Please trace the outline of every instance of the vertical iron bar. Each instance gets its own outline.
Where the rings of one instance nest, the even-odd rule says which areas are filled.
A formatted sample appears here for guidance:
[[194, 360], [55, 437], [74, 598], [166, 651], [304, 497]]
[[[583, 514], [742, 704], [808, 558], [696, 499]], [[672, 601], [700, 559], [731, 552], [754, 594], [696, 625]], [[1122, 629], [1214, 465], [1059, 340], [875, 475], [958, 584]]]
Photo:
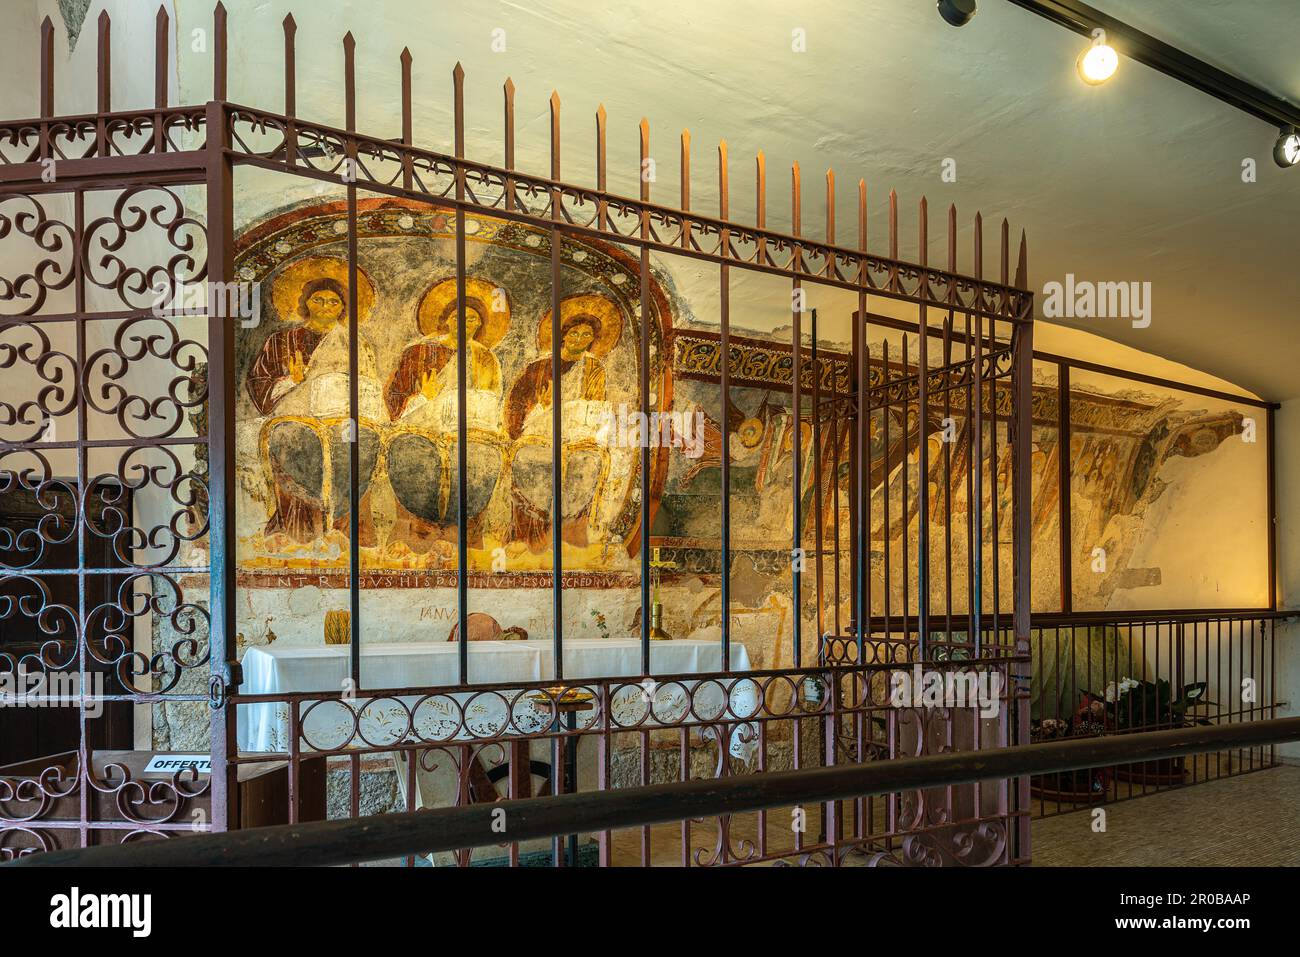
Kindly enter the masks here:
[[1061, 612], [1068, 613], [1073, 612], [1073, 553], [1072, 530], [1072, 441], [1070, 415], [1070, 387], [1071, 374], [1069, 363], [1061, 362], [1058, 367], [1058, 479], [1060, 591]]
[[[641, 517], [641, 655], [642, 673], [648, 676], [651, 672], [650, 630], [651, 528], [651, 437], [648, 433], [640, 450], [641, 496], [640, 507]], [[650, 335], [651, 309], [649, 263], [649, 246], [644, 241], [640, 247], [639, 266], [640, 322], [639, 389], [642, 415], [647, 423], [652, 422], [650, 404]], [[648, 203], [650, 198], [650, 184], [646, 174], [649, 157], [649, 121], [643, 117], [639, 125], [639, 167], [640, 197], [643, 203]], [[650, 227], [648, 214], [643, 206], [640, 215], [640, 235], [643, 241], [650, 237]]]
[[227, 12], [223, 3], [219, 1], [214, 8], [213, 77], [213, 100], [223, 101], [227, 99], [228, 40], [227, 25]]
[[517, 204], [514, 190], [514, 179], [510, 174], [515, 168], [515, 98], [516, 87], [508, 76], [503, 86], [504, 167], [507, 172], [504, 187], [505, 192], [504, 203], [506, 210], [513, 210]]
[[[353, 165], [348, 169], [347, 202], [349, 426], [349, 529], [350, 673], [353, 690], [360, 689], [360, 482], [359, 453], [361, 434], [359, 407], [359, 347], [357, 241], [358, 224], [355, 173], [357, 159], [355, 138], [349, 134], [345, 148], [345, 162]], [[343, 38], [345, 85], [345, 124], [348, 134], [355, 133], [356, 110], [355, 71], [355, 39], [349, 31]]]
[[96, 154], [102, 157], [110, 156], [110, 151], [104, 116], [111, 111], [111, 19], [106, 9], [101, 11], [98, 21], [98, 35], [96, 89], [97, 113], [101, 115], [96, 120]]
[[862, 254], [858, 260], [858, 309], [854, 319], [854, 360], [856, 364], [856, 437], [854, 458], [856, 462], [854, 493], [857, 520], [850, 523], [855, 532], [853, 547], [856, 604], [855, 609], [857, 665], [866, 665], [865, 640], [872, 612], [870, 596], [870, 543], [872, 534], [869, 496], [871, 468], [869, 437], [869, 341], [867, 333], [867, 298], [865, 290], [868, 278], [867, 235], [867, 192], [865, 180], [860, 179], [858, 186], [858, 247]]
[[[691, 137], [688, 129], [683, 129], [680, 140], [680, 186], [681, 208], [684, 214], [690, 211], [690, 149]], [[684, 249], [690, 248], [691, 242], [691, 229], [688, 217], [683, 216], [681, 226], [681, 244]]]
[[[53, 117], [55, 111], [54, 94], [54, 30], [51, 18], [46, 15], [41, 24], [39, 83], [38, 95], [40, 115], [43, 118]], [[47, 155], [44, 149], [41, 156]]]
[[820, 370], [817, 341], [818, 326], [816, 308], [811, 309], [811, 329], [810, 366], [812, 373], [812, 435], [814, 502], [815, 593], [815, 624], [817, 641], [821, 641], [825, 634], [823, 609], [824, 603], [823, 558], [823, 509], [821, 459], [821, 411]]
[[[802, 548], [802, 515], [801, 502], [802, 462], [801, 319], [804, 304], [801, 280], [796, 277], [793, 282], [794, 294], [792, 345], [793, 355], [792, 378], [793, 433], [792, 442], [792, 497], [793, 501], [792, 588], [793, 609], [792, 616], [792, 663], [795, 668], [802, 667], [802, 602], [801, 569], [804, 559]], [[792, 220], [793, 234], [797, 239], [800, 235], [800, 182], [799, 167], [796, 162], [792, 167]], [[796, 264], [801, 260], [800, 247], [795, 247]]]
[[[91, 788], [92, 768], [86, 702], [83, 694], [78, 703], [78, 769], [79, 843], [81, 847], [89, 846], [90, 829], [89, 825], [92, 814]], [[81, 257], [76, 257], [73, 262], [76, 312], [84, 318], [75, 323], [77, 382], [89, 377], [86, 311], [86, 267]], [[76, 519], [77, 579], [77, 629], [84, 632], [87, 621], [87, 583], [85, 573], [87, 565], [87, 517], [83, 514]], [[76, 453], [77, 487], [81, 495], [88, 495], [88, 400], [84, 389], [77, 389], [78, 441]], [[86, 233], [85, 190], [79, 189], [74, 192], [74, 249], [84, 249]], [[87, 687], [88, 641], [84, 634], [77, 635], [77, 662], [78, 680], [83, 691]]]
[[[409, 146], [413, 144], [412, 75], [413, 58], [408, 46], [404, 47], [400, 56], [401, 112], [402, 131], [401, 136], [403, 144]], [[409, 153], [404, 152], [402, 157], [403, 173], [403, 187], [409, 191], [413, 188], [413, 170], [412, 159]]]
[[[720, 386], [722, 398], [721, 424], [721, 559], [720, 598], [722, 614], [722, 666], [724, 671], [730, 671], [731, 621], [730, 611], [731, 537], [730, 514], [730, 420], [731, 398], [730, 374], [729, 287], [729, 268], [724, 261], [720, 266]], [[727, 145], [723, 140], [718, 146], [719, 203], [719, 216], [721, 223], [720, 247], [725, 256], [730, 244], [729, 222], [729, 179]]]
[[[551, 192], [551, 217], [553, 224], [550, 235], [552, 428], [552, 515], [552, 642], [554, 678], [558, 681], [563, 677], [562, 517], [563, 510], [562, 424], [561, 305], [561, 234], [558, 227], [561, 220], [561, 192], [558, 186], [553, 186]], [[550, 100], [550, 168], [552, 182], [558, 184], [561, 170], [560, 103], [558, 92], [553, 90]], [[559, 837], [553, 840], [554, 857], [558, 859]], [[552, 773], [557, 776], [560, 772], [557, 767]]]
[[285, 139], [286, 164], [291, 170], [297, 165], [298, 155], [297, 133], [295, 120], [296, 114], [296, 22], [290, 12], [282, 22], [284, 49], [284, 107], [286, 120]]
[[607, 228], [608, 202], [605, 196], [607, 181], [607, 136], [606, 131], [607, 115], [604, 106], [599, 104], [596, 113], [597, 183], [597, 190], [599, 194], [598, 205], [598, 228], [603, 231]]
[[[973, 500], [968, 506], [968, 512], [974, 516], [975, 548], [969, 559], [972, 569], [973, 593], [970, 599], [975, 625], [975, 657], [980, 657], [983, 643], [983, 547], [984, 537], [983, 496], [983, 428], [984, 385], [982, 373], [983, 357], [983, 316], [977, 311], [975, 315], [973, 370], [974, 391], [975, 395], [972, 432], [974, 439], [974, 450], [971, 465], [973, 473]], [[983, 280], [982, 214], [976, 213], [974, 232], [974, 273], [976, 280]], [[977, 309], [986, 307], [982, 294], [977, 299]]]
[[[154, 105], [157, 110], [165, 110], [168, 103], [168, 44], [169, 18], [165, 6], [159, 6], [155, 20], [154, 69]], [[161, 123], [155, 129], [155, 142], [162, 138]], [[161, 151], [156, 146], [154, 151]]]
[[[1014, 552], [1013, 556], [1014, 622], [1015, 654], [1028, 656], [1031, 622], [1032, 578], [1030, 573], [1032, 557], [1032, 412], [1033, 320], [1032, 311], [1024, 321], [1012, 324], [1014, 354], [1013, 383], [1014, 462], [1013, 517]], [[1030, 806], [1029, 775], [1020, 775], [1015, 806], [1018, 812], [1019, 852], [1024, 858], [1030, 855], [1031, 829], [1027, 811]], [[1030, 717], [1026, 702], [1016, 698], [1017, 743], [1029, 741]], [[1016, 288], [1027, 291], [1027, 242], [1022, 231], [1016, 276]], [[1028, 687], [1031, 677], [1030, 665], [1019, 661], [1012, 668], [1016, 678], [1014, 685], [1017, 692]]]
[[[238, 688], [229, 657], [234, 651], [236, 583], [235, 568], [235, 357], [233, 324], [220, 316], [208, 315], [209, 552], [209, 655], [212, 686], [224, 688], [223, 701]], [[207, 279], [212, 282], [229, 282], [234, 275], [233, 174], [228, 152], [230, 137], [222, 104], [212, 100], [206, 106], [206, 131]], [[227, 704], [211, 713], [210, 722], [212, 830], [223, 831], [237, 820], [237, 766], [228, 763], [234, 741], [235, 707]]]
[[918, 532], [917, 606], [918, 654], [921, 660], [925, 660], [929, 641], [930, 598], [929, 461], [928, 433], [929, 429], [928, 314], [924, 299], [929, 295], [928, 264], [928, 202], [923, 195], [919, 207], [919, 234], [920, 294], [918, 360]]
[[[457, 463], [458, 474], [457, 517], [457, 602], [459, 635], [458, 654], [458, 679], [461, 684], [468, 684], [469, 612], [468, 582], [470, 573], [468, 550], [467, 514], [467, 361], [466, 320], [466, 273], [465, 170], [463, 162], [465, 149], [464, 70], [459, 61], [453, 69], [454, 145], [456, 161], [456, 231], [457, 349]], [[558, 776], [561, 772], [557, 769], [552, 772]]]

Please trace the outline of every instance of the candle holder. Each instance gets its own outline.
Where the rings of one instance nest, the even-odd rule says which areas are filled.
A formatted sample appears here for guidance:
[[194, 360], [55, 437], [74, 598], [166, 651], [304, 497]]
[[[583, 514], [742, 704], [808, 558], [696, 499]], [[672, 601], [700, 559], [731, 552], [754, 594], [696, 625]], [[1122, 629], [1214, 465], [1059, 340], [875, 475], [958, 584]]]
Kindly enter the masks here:
[[676, 567], [676, 562], [660, 560], [660, 548], [655, 546], [650, 564], [653, 595], [650, 617], [649, 639], [653, 641], [664, 640], [671, 640], [672, 636], [662, 627], [663, 609], [660, 597], [661, 574], [663, 569], [672, 569]]

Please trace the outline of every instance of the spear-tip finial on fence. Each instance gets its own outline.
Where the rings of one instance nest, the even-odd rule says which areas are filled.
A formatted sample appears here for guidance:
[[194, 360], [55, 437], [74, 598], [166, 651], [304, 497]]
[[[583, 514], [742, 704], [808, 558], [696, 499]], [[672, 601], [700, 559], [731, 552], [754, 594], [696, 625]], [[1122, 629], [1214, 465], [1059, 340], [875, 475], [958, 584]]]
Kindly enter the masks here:
[[284, 18], [282, 22], [284, 45], [284, 110], [286, 117], [294, 117], [296, 113], [296, 56], [295, 47], [297, 26], [293, 16], [290, 12]]
[[724, 220], [729, 216], [729, 185], [728, 152], [727, 144], [725, 140], [719, 140], [718, 151], [719, 183], [719, 201], [720, 217]]
[[155, 16], [155, 36], [154, 55], [155, 77], [155, 109], [166, 109], [168, 98], [168, 41], [170, 18], [164, 5], [160, 5]]
[[[504, 141], [504, 165], [507, 170], [513, 170], [515, 161], [515, 101], [516, 87], [511, 77], [507, 77], [503, 85], [503, 119]], [[507, 194], [507, 208], [513, 208], [510, 195]]]
[[[858, 184], [858, 242], [860, 251], [867, 252], [867, 229], [868, 225], [867, 206], [867, 186], [864, 178], [860, 178]], [[864, 258], [861, 268], [865, 277], [866, 262]]]
[[791, 208], [792, 228], [793, 235], [797, 237], [801, 235], [801, 172], [799, 163], [795, 160], [791, 167], [791, 198], [792, 204]]
[[[928, 199], [923, 195], [920, 199], [918, 206], [918, 230], [919, 264], [924, 267], [928, 265]], [[922, 283], [926, 282], [926, 276], [922, 275]]]
[[1000, 260], [1001, 264], [1000, 283], [1004, 286], [1008, 285], [1010, 280], [1009, 271], [1010, 254], [1009, 249], [1009, 221], [1004, 217], [1001, 224], [1000, 243]]
[[649, 138], [650, 132], [648, 118], [643, 116], [638, 126], [639, 133], [640, 165], [640, 199], [644, 202], [648, 202], [650, 198], [650, 177], [649, 170], [651, 166], [651, 161], [649, 151]]
[[464, 90], [465, 72], [461, 63], [457, 61], [452, 71], [453, 87], [454, 152], [457, 159], [465, 158], [465, 131]]
[[[681, 207], [682, 211], [689, 211], [690, 205], [690, 150], [691, 138], [689, 129], [683, 129], [681, 135], [680, 163]], [[686, 239], [685, 232], [682, 239]]]
[[356, 128], [355, 52], [356, 43], [352, 32], [348, 31], [342, 39], [344, 54], [345, 129], [352, 133]]
[[401, 92], [401, 116], [402, 130], [401, 135], [403, 144], [409, 146], [413, 143], [412, 74], [413, 57], [408, 47], [404, 47], [399, 57]]
[[97, 112], [106, 113], [111, 111], [111, 19], [106, 9], [101, 11], [98, 20], [97, 79]]
[[47, 16], [42, 20], [41, 28], [39, 93], [40, 113], [42, 117], [54, 116], [54, 28], [51, 17]]
[[560, 178], [560, 131], [560, 98], [557, 90], [553, 90], [549, 98], [550, 120], [551, 179], [558, 182]]
[[835, 241], [835, 176], [833, 168], [828, 168], [826, 172], [826, 242], [830, 245], [834, 245]]
[[214, 38], [213, 46], [214, 54], [213, 83], [214, 99], [221, 101], [227, 100], [227, 72], [228, 50], [227, 11], [223, 3], [219, 0], [214, 9], [213, 17], [214, 27]]
[[607, 113], [603, 103], [599, 103], [595, 112], [596, 132], [596, 144], [597, 190], [601, 192], [605, 191], [607, 187]]

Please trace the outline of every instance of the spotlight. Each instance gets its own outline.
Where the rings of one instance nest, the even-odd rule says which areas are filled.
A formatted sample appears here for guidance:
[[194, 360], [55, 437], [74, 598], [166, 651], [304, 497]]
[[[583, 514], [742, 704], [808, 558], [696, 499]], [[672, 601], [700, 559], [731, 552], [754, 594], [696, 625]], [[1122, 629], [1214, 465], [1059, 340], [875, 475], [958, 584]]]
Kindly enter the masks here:
[[1282, 128], [1273, 152], [1274, 159], [1278, 166], [1285, 168], [1290, 168], [1300, 163], [1300, 135], [1294, 127], [1287, 126]]
[[938, 0], [937, 6], [940, 16], [950, 25], [956, 27], [962, 27], [971, 21], [977, 11], [975, 0]]
[[1089, 85], [1099, 85], [1107, 81], [1118, 70], [1119, 58], [1115, 50], [1105, 43], [1104, 33], [1096, 37], [1091, 45], [1085, 49], [1078, 59], [1077, 66], [1080, 77]]

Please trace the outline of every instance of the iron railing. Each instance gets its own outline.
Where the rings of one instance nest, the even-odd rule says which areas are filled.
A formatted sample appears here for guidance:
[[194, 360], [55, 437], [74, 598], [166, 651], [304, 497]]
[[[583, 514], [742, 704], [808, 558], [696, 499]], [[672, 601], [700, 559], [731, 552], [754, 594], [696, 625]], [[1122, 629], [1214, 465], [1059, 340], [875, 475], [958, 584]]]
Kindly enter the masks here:
[[[979, 754], [947, 753], [885, 763], [818, 768], [759, 776], [658, 785], [611, 793], [537, 798], [482, 808], [456, 808], [356, 820], [310, 823], [206, 835], [185, 840], [127, 844], [30, 856], [7, 866], [103, 866], [334, 865], [383, 860], [413, 854], [498, 843], [503, 833], [516, 841], [541, 838], [587, 828], [654, 825], [707, 816], [722, 816], [777, 807], [829, 803], [875, 795], [958, 787], [992, 779], [1058, 773], [1104, 765], [1174, 759], [1212, 751], [1257, 748], [1300, 739], [1300, 717], [1236, 725], [1202, 726], [1113, 737], [1017, 746]], [[799, 863], [837, 866], [847, 863], [843, 855], [809, 854]]]

